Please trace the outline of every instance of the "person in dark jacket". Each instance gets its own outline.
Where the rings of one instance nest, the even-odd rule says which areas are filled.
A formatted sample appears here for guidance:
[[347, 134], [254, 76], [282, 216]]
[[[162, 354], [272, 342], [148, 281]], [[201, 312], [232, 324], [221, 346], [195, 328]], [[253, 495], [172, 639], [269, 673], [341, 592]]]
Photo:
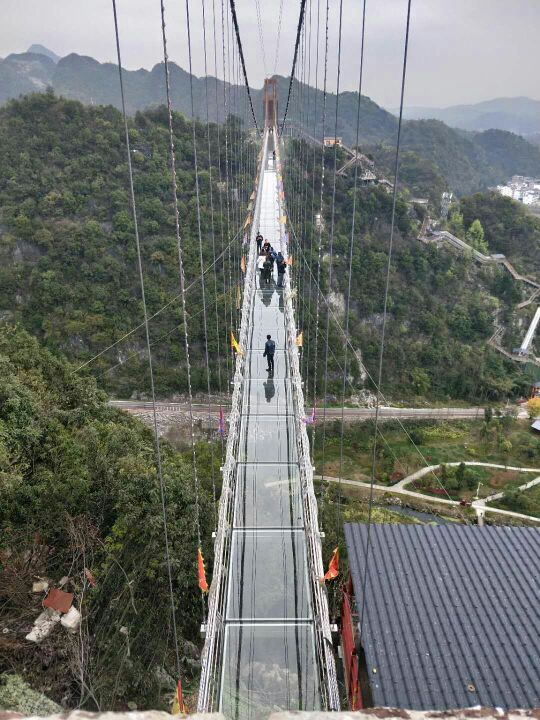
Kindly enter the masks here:
[[274, 362], [275, 346], [275, 342], [271, 339], [271, 335], [268, 333], [263, 356], [267, 358], [268, 365], [267, 372], [271, 373], [269, 377], [273, 377], [274, 373]]
[[265, 284], [270, 284], [271, 280], [273, 265], [269, 254], [268, 253], [262, 267], [262, 279]]
[[286, 262], [281, 252], [279, 252], [276, 258], [278, 278], [277, 287], [283, 287], [284, 278], [286, 270]]
[[259, 230], [259, 232], [256, 237], [257, 251], [258, 254], [260, 254], [263, 241], [263, 237]]

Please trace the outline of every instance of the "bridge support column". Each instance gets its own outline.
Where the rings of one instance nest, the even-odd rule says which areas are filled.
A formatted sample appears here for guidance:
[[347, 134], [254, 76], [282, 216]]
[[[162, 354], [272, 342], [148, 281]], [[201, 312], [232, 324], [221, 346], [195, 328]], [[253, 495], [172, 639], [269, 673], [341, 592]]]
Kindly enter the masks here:
[[264, 82], [264, 93], [263, 97], [264, 117], [264, 122], [265, 128], [271, 128], [277, 126], [278, 111], [277, 82], [275, 78], [267, 78]]

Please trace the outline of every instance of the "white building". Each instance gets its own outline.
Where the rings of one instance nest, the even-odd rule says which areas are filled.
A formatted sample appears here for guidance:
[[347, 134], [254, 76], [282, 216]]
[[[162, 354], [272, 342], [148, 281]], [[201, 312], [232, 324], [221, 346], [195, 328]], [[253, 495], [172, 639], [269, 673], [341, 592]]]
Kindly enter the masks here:
[[526, 205], [533, 205], [540, 204], [540, 179], [533, 178], [515, 175], [511, 179], [506, 185], [498, 185], [496, 189], [502, 195], [513, 199]]

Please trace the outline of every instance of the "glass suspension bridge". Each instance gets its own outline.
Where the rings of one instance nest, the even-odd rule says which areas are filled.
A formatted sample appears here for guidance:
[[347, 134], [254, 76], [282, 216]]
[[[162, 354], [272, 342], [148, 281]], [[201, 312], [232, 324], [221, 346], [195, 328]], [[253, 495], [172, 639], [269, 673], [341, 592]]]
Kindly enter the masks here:
[[[287, 259], [288, 242], [275, 101], [265, 99], [265, 128], [260, 152], [246, 274], [232, 404], [215, 547], [214, 573], [210, 590], [198, 708], [200, 712], [220, 711], [232, 719], [266, 716], [276, 709], [303, 710], [340, 709], [326, 592], [320, 581], [324, 574], [313, 477], [296, 340], [297, 333], [288, 272], [282, 289], [273, 284], [261, 287], [256, 268], [257, 252], [255, 237], [258, 231]], [[275, 377], [268, 377], [263, 351], [267, 333], [276, 341]]]

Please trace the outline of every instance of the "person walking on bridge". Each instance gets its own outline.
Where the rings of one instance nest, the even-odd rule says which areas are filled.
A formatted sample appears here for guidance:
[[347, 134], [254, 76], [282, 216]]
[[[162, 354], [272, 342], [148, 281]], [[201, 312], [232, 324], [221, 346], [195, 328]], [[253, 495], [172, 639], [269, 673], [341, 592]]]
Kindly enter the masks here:
[[272, 270], [273, 266], [270, 255], [267, 254], [264, 261], [262, 268], [262, 277], [264, 284], [268, 285], [271, 283], [272, 275]]
[[281, 252], [277, 253], [276, 261], [278, 278], [277, 287], [283, 287], [284, 278], [286, 270], [286, 262]]
[[261, 253], [261, 249], [263, 241], [263, 237], [259, 229], [257, 236], [256, 235], [257, 253], [259, 254]]
[[272, 340], [270, 335], [268, 333], [263, 356], [267, 358], [268, 365], [267, 372], [270, 373], [269, 377], [273, 377], [274, 373], [274, 363], [275, 345], [275, 341]]

